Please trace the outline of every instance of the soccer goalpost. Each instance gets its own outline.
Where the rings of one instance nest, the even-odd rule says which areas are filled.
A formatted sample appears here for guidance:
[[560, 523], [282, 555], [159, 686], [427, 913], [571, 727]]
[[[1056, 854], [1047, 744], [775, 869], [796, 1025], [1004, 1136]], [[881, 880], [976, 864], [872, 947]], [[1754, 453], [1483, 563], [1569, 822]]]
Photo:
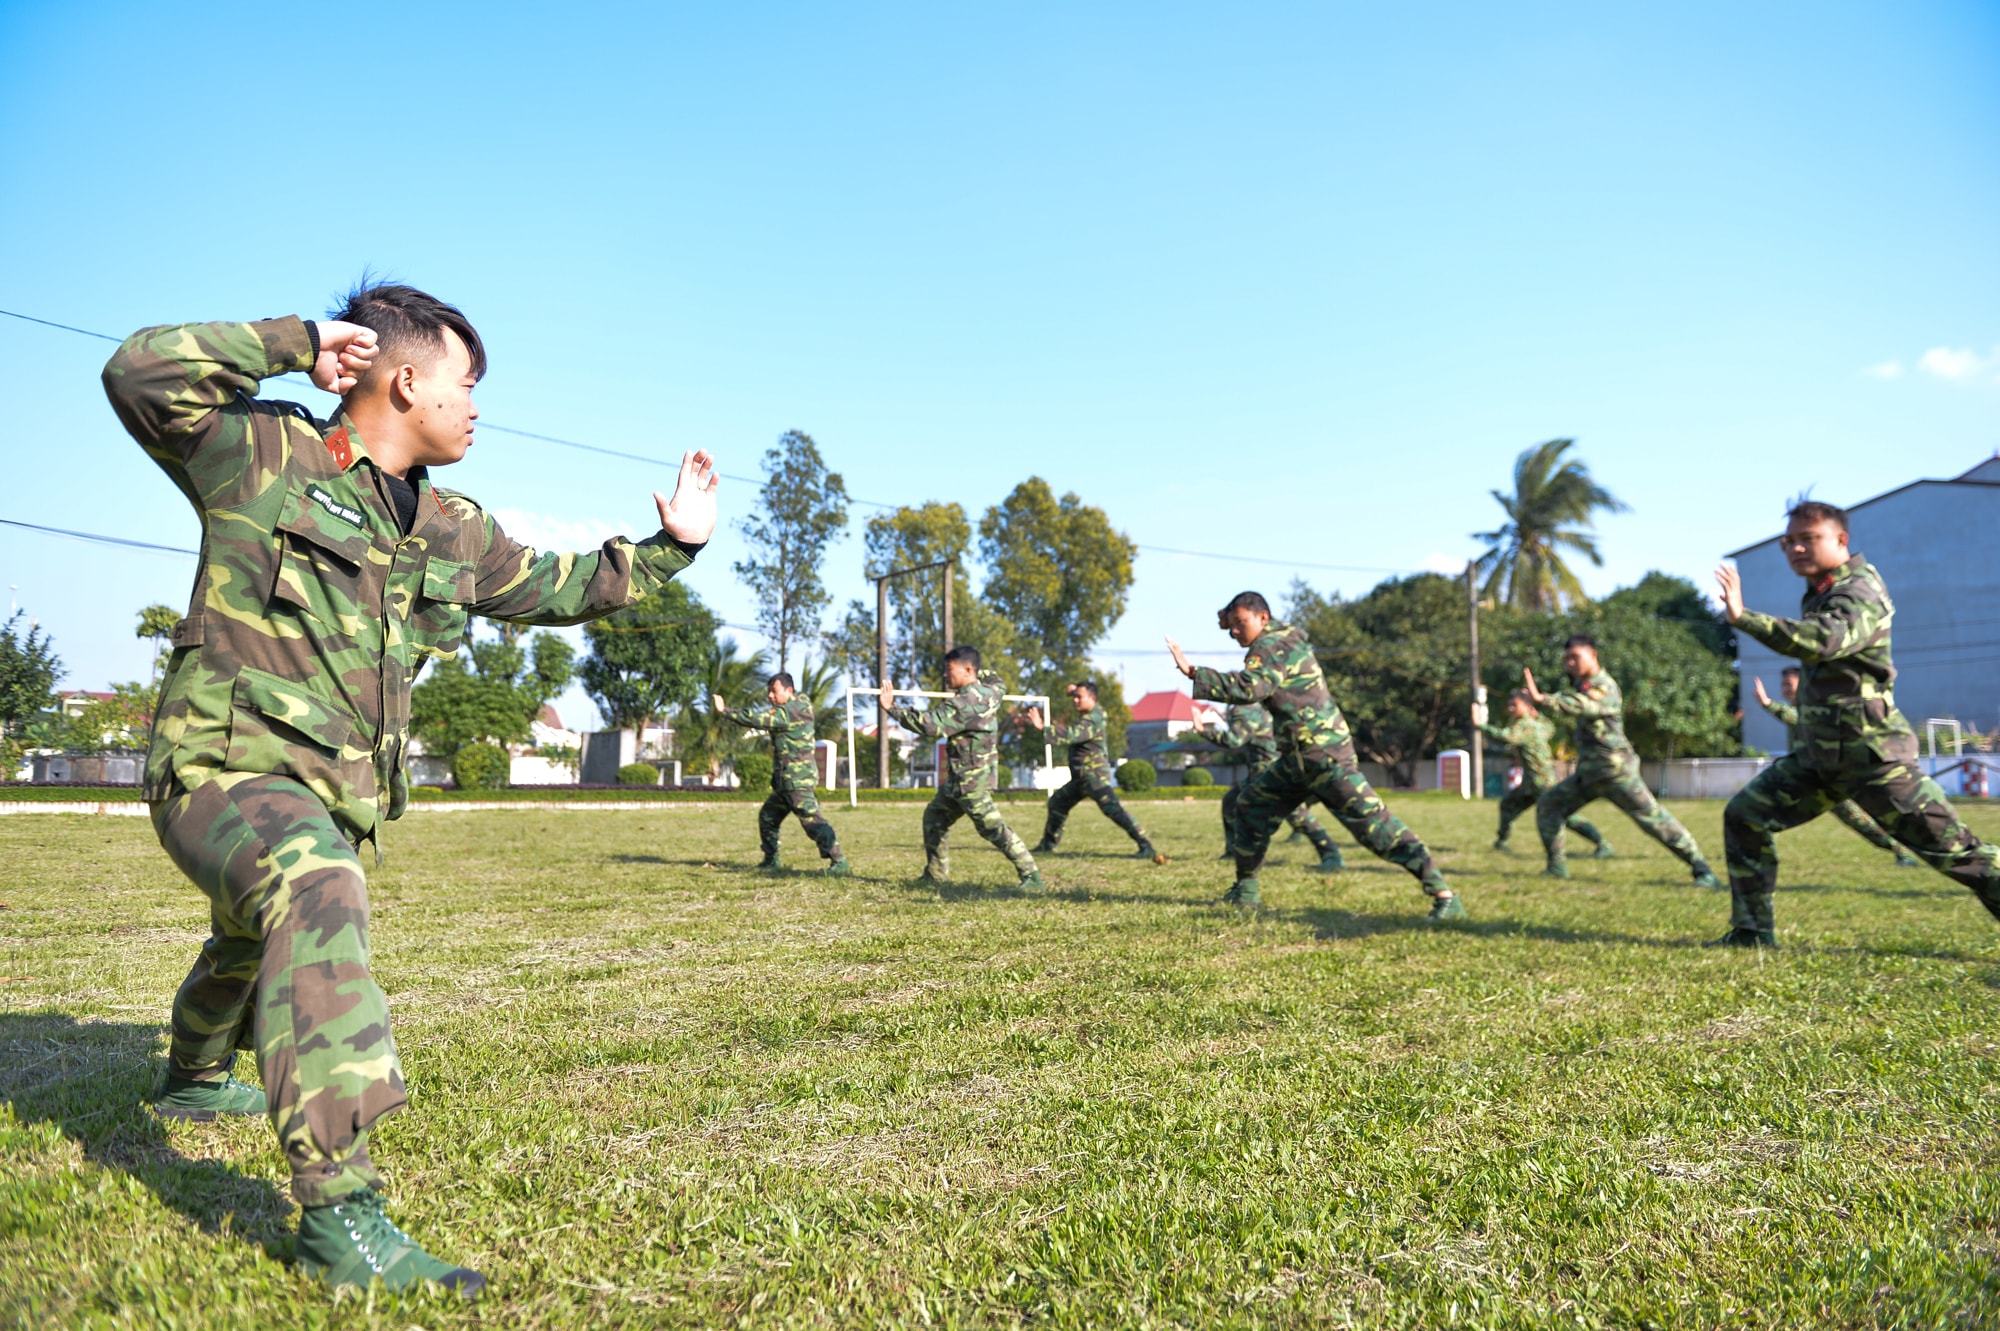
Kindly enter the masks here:
[[[857, 695], [879, 697], [879, 690], [850, 685], [847, 691], [847, 707], [846, 730], [850, 807], [858, 807], [858, 770], [856, 764], [856, 722], [855, 703]], [[1045, 722], [1054, 720], [1048, 695], [1003, 695], [1003, 702], [1018, 704], [1040, 704]], [[900, 698], [950, 699], [953, 693], [919, 690], [893, 690], [892, 697]], [[1053, 749], [1045, 728], [1044, 761], [1041, 771], [1048, 772], [1054, 770]]]

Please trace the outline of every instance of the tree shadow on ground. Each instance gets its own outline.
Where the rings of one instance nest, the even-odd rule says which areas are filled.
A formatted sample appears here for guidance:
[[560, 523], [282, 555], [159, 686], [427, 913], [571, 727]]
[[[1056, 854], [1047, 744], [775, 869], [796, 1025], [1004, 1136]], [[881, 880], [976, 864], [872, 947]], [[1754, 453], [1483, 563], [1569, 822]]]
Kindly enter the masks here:
[[1639, 946], [1675, 951], [1698, 947], [1700, 940], [1650, 937], [1614, 931], [1580, 929], [1526, 923], [1508, 919], [1483, 920], [1476, 917], [1439, 926], [1429, 923], [1423, 908], [1415, 907], [1408, 913], [1391, 915], [1318, 907], [1271, 911], [1274, 916], [1308, 925], [1319, 939], [1343, 941], [1384, 935], [1413, 933], [1498, 939], [1523, 938], [1550, 942]]
[[161, 1023], [80, 1022], [67, 1014], [45, 1011], [0, 1014], [0, 1099], [23, 1124], [51, 1124], [79, 1146], [89, 1161], [132, 1177], [207, 1234], [223, 1232], [258, 1245], [279, 1261], [290, 1255], [291, 1241], [286, 1226], [292, 1203], [267, 1180], [247, 1175], [225, 1161], [188, 1158], [174, 1147], [164, 1126], [145, 1105], [161, 1074], [155, 1047], [167, 1028]]

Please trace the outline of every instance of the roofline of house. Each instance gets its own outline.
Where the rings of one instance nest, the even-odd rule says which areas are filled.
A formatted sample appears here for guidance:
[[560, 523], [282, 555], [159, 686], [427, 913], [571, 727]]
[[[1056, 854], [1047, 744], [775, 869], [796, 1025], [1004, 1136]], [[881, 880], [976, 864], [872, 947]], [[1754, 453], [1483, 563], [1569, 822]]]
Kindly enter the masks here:
[[[1915, 488], [1926, 486], [1962, 486], [2000, 490], [2000, 483], [1980, 480], [1926, 478], [1914, 481], [1848, 506], [1846, 511], [1852, 512]], [[1781, 532], [1736, 550], [1727, 552], [1726, 557], [1736, 558], [1760, 547], [1781, 539]]]

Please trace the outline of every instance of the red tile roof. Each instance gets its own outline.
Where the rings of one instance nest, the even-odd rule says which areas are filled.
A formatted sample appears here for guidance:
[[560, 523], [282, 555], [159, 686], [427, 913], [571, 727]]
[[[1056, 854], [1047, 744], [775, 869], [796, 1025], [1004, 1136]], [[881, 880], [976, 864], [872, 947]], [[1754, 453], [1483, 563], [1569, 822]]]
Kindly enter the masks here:
[[1195, 718], [1194, 705], [1191, 695], [1177, 691], [1149, 691], [1130, 706], [1131, 720], [1135, 722], [1159, 722], [1178, 721], [1193, 722]]

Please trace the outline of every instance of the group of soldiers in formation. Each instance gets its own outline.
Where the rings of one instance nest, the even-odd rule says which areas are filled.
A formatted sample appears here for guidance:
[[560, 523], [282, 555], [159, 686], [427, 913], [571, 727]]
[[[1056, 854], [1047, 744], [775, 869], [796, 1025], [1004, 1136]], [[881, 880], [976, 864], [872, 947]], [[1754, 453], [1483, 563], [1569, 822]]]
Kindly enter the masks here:
[[[299, 1268], [333, 1287], [441, 1285], [471, 1297], [486, 1283], [479, 1272], [434, 1257], [390, 1219], [368, 1144], [375, 1123], [407, 1102], [387, 1004], [369, 971], [369, 906], [360, 851], [406, 808], [409, 686], [426, 661], [455, 653], [473, 615], [526, 625], [583, 623], [638, 603], [694, 563], [717, 522], [715, 463], [704, 451], [685, 453], [672, 499], [655, 494], [661, 531], [580, 554], [541, 553], [513, 541], [473, 499], [432, 485], [428, 468], [460, 461], [473, 440], [472, 391], [487, 367], [480, 336], [458, 309], [405, 285], [358, 288], [334, 318], [149, 327], [126, 340], [104, 368], [104, 386], [120, 421], [198, 512], [204, 537], [196, 583], [162, 682], [143, 782], [154, 827], [167, 854], [210, 901], [212, 928], [174, 1002], [167, 1074], [152, 1104], [163, 1118], [266, 1114], [291, 1169]], [[1727, 804], [1723, 830], [1733, 913], [1721, 944], [1774, 947], [1775, 832], [1831, 811], [1874, 841], [1949, 874], [2000, 916], [2000, 858], [1968, 830], [1917, 761], [1915, 734], [1893, 703], [1889, 597], [1878, 572], [1849, 548], [1845, 514], [1806, 502], [1790, 511], [1784, 552], [1806, 586], [1799, 616], [1787, 619], [1747, 610], [1733, 569], [1718, 570], [1725, 616], [1742, 632], [1801, 663], [1772, 708], [1792, 727], [1792, 748]], [[1308, 810], [1317, 801], [1366, 848], [1416, 877], [1438, 922], [1466, 912], [1425, 845], [1371, 789], [1304, 630], [1275, 620], [1263, 596], [1246, 591], [1222, 609], [1218, 622], [1246, 651], [1241, 670], [1197, 668], [1168, 640], [1197, 697], [1231, 705], [1222, 747], [1251, 772], [1222, 802], [1231, 905], [1258, 905], [1258, 873], [1276, 828], [1286, 822], [1313, 842], [1323, 869], [1340, 868], [1340, 851]], [[899, 706], [883, 681], [884, 713], [947, 751], [936, 795], [923, 814], [927, 881], [947, 878], [947, 832], [963, 816], [1012, 863], [1028, 891], [1045, 888], [1033, 854], [1001, 817], [993, 795], [999, 734], [1008, 721], [1044, 729], [1067, 748], [1072, 780], [1050, 798], [1039, 852], [1056, 850], [1074, 806], [1089, 798], [1136, 842], [1139, 857], [1165, 862], [1116, 797], [1099, 700], [1088, 682], [1069, 687], [1076, 720], [1060, 724], [1033, 708], [1004, 717], [1001, 683], [969, 646], [945, 655], [950, 697], [924, 709]], [[1503, 728], [1481, 727], [1515, 749], [1525, 776], [1502, 803], [1499, 843], [1532, 803], [1551, 874], [1567, 877], [1566, 830], [1609, 852], [1580, 809], [1607, 798], [1688, 865], [1697, 883], [1716, 883], [1693, 838], [1646, 790], [1622, 728], [1620, 694], [1587, 637], [1566, 644], [1567, 686], [1545, 695], [1527, 674]], [[797, 816], [835, 876], [851, 869], [813, 794], [811, 704], [779, 673], [763, 706], [715, 710], [737, 724], [770, 732], [775, 755], [773, 792], [758, 815], [765, 865], [777, 867], [784, 819]], [[332, 419], [255, 395], [261, 381], [298, 370], [342, 400]], [[1576, 770], [1554, 782], [1545, 714], [1576, 720]], [[255, 1051], [262, 1090], [232, 1076], [239, 1050]]]

